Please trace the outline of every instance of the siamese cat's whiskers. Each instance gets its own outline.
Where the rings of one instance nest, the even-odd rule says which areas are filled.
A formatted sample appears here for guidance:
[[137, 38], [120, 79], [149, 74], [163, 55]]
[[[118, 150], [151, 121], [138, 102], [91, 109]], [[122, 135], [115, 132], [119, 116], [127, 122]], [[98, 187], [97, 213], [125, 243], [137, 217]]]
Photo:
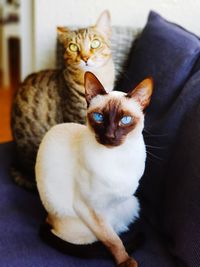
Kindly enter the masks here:
[[[158, 163], [156, 164], [163, 162], [164, 160], [164, 159], [158, 156], [153, 153], [152, 154], [152, 150], [157, 151], [159, 150], [160, 151], [162, 150], [163, 151], [167, 149], [167, 147], [165, 146], [157, 146], [145, 144], [146, 148], [146, 151], [149, 156], [148, 159], [152, 161]], [[147, 137], [149, 142], [152, 137], [155, 142], [155, 138], [164, 138], [168, 136], [167, 134], [157, 134], [153, 133], [148, 130], [144, 128], [143, 131], [143, 133], [146, 133], [144, 137], [146, 139]], [[151, 151], [151, 152], [149, 151], [150, 149]]]
[[149, 135], [145, 135], [145, 137], [166, 137], [169, 135], [167, 134], [161, 134], [151, 133], [149, 130], [143, 129], [143, 132], [147, 133]]
[[168, 148], [166, 147], [161, 147], [149, 145], [146, 144], [146, 146], [147, 148], [160, 149], [164, 150]]
[[161, 162], [158, 161], [153, 158], [147, 156], [147, 163], [149, 161], [157, 165], [159, 165]]
[[[148, 154], [155, 159], [161, 162], [162, 161], [163, 161], [165, 160], [155, 155], [147, 150], [146, 149], [147, 154]], [[150, 157], [149, 156], [149, 158], [150, 158]]]
[[163, 137], [163, 138], [167, 136], [168, 135], [158, 135], [154, 134], [156, 135], [145, 135], [145, 138], [158, 137]]

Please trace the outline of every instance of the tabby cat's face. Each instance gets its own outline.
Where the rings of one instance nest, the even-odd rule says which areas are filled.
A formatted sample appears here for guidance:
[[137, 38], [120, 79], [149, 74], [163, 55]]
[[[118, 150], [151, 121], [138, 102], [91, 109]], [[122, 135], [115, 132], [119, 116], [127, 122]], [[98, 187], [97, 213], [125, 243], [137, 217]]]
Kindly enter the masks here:
[[69, 29], [65, 28], [58, 27], [59, 40], [63, 43], [65, 51], [64, 54], [64, 59], [67, 66], [73, 66], [81, 68], [84, 70], [90, 70], [102, 66], [109, 60], [111, 56], [110, 43], [110, 36], [111, 30], [110, 21], [110, 17], [108, 12], [104, 12], [100, 17], [97, 22], [95, 26], [89, 27], [84, 29], [80, 29], [75, 31], [70, 31]]
[[141, 134], [143, 129], [143, 123], [144, 119], [143, 110], [149, 103], [152, 92], [152, 79], [147, 79], [145, 80], [137, 86], [134, 90], [127, 94], [120, 92], [114, 92], [106, 93], [103, 87], [97, 79], [93, 74], [87, 72], [85, 76], [85, 80], [86, 98], [88, 105], [88, 123], [92, 131], [94, 132], [96, 139], [99, 143], [108, 147], [113, 147], [118, 146], [124, 143], [128, 136], [137, 136], [138, 133]]

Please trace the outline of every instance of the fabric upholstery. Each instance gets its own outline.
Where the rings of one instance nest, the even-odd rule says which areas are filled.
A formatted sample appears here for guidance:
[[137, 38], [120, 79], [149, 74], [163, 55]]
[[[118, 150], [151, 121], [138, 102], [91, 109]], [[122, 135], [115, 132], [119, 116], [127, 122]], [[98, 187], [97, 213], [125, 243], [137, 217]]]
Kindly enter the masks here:
[[171, 252], [179, 260], [180, 266], [184, 266], [195, 267], [200, 266], [200, 238], [199, 234], [200, 220], [199, 210], [200, 204], [200, 197], [199, 192], [200, 182], [200, 178], [198, 154], [199, 143], [198, 139], [200, 135], [198, 121], [199, 108], [195, 109], [200, 100], [200, 62], [199, 58], [200, 48], [200, 41], [195, 35], [176, 25], [167, 21], [153, 11], [149, 16], [148, 21], [139, 39], [131, 52], [127, 71], [118, 84], [117, 89], [127, 91], [132, 88], [141, 80], [149, 76], [153, 77], [155, 85], [152, 100], [150, 105], [146, 112], [144, 136], [148, 155], [145, 173], [141, 180], [138, 195], [142, 203], [143, 211], [148, 221], [163, 233], [168, 241], [168, 245]]
[[162, 220], [164, 225], [164, 231], [169, 243], [169, 247], [172, 253], [177, 257], [182, 260], [185, 266], [196, 267], [200, 266], [200, 185], [200, 159], [199, 155], [200, 151], [200, 124], [199, 120], [200, 116], [200, 70], [188, 80], [183, 90], [184, 92], [182, 95], [182, 104], [184, 107], [186, 102], [194, 103], [192, 110], [188, 108], [178, 134], [177, 141], [174, 146], [173, 151], [166, 174], [163, 211], [163, 216]]
[[[68, 267], [108, 267], [115, 266], [113, 260], [109, 259], [84, 259], [64, 254], [59, 252], [42, 241], [39, 235], [39, 229], [45, 218], [45, 213], [41, 205], [38, 195], [26, 191], [13, 183], [9, 174], [9, 170], [13, 155], [13, 143], [0, 144], [0, 194], [1, 198], [0, 205], [0, 266], [5, 267]], [[149, 226], [143, 218], [135, 228], [143, 232], [145, 238], [142, 244], [137, 248], [133, 254], [140, 264], [139, 267], [175, 267], [174, 259], [170, 255], [166, 249], [164, 244], [155, 230]]]
[[[148, 155], [145, 173], [141, 180], [140, 186], [137, 193], [141, 201], [142, 211], [140, 220], [130, 230], [130, 237], [133, 242], [132, 237], [133, 232], [143, 232], [144, 240], [136, 249], [133, 254], [139, 263], [139, 267], [200, 267], [200, 261], [200, 214], [200, 199], [199, 195], [200, 183], [200, 172], [198, 159], [200, 130], [199, 126], [200, 106], [200, 61], [199, 57], [200, 49], [199, 39], [193, 34], [174, 24], [167, 21], [154, 12], [151, 12], [146, 26], [137, 41], [133, 46], [129, 58], [126, 73], [122, 71], [126, 58], [127, 53], [138, 32], [133, 29], [122, 30], [116, 28], [113, 50], [114, 59], [118, 66], [117, 73], [123, 74], [116, 88], [125, 91], [131, 89], [146, 76], [152, 76], [155, 83], [155, 88], [151, 103], [146, 112], [146, 118], [144, 134]], [[39, 267], [68, 266], [73, 267], [80, 266], [84, 267], [114, 266], [113, 260], [107, 258], [103, 259], [84, 259], [61, 253], [43, 241], [39, 235], [39, 229], [45, 218], [45, 214], [38, 196], [25, 191], [14, 184], [9, 175], [9, 167], [14, 156], [13, 143], [0, 144], [0, 193], [1, 197], [0, 208], [0, 267]], [[61, 59], [60, 53], [57, 60]]]
[[[146, 112], [144, 136], [147, 145], [148, 157], [146, 170], [142, 180], [139, 192], [142, 199], [152, 213], [158, 213], [158, 208], [162, 194], [162, 189], [163, 177], [166, 170], [166, 165], [171, 154], [171, 149], [177, 135], [177, 132], [184, 116], [189, 108], [195, 104], [191, 101], [185, 101], [183, 106], [181, 101], [183, 90], [183, 86], [189, 77], [196, 62], [199, 56], [200, 50], [200, 43], [198, 38], [193, 34], [174, 24], [167, 21], [154, 12], [151, 12], [146, 25], [139, 39], [130, 54], [128, 68], [124, 75], [117, 85], [117, 89], [127, 91], [146, 77], [151, 76], [154, 81], [154, 90], [151, 102]], [[151, 216], [152, 221], [155, 216]]]

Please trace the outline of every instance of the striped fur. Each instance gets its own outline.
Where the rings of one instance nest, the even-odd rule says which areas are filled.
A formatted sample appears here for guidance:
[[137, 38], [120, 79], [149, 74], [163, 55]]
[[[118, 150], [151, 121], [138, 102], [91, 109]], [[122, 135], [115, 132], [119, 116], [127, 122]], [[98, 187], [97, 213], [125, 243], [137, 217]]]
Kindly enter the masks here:
[[[65, 49], [64, 58], [66, 66], [63, 70], [45, 70], [29, 75], [21, 85], [15, 97], [12, 109], [12, 118], [11, 123], [13, 136], [16, 144], [17, 154], [17, 158], [14, 166], [12, 167], [11, 174], [16, 183], [29, 189], [34, 188], [35, 186], [34, 170], [36, 155], [39, 145], [45, 133], [53, 126], [59, 123], [66, 122], [73, 122], [85, 124], [86, 120], [86, 106], [84, 83], [84, 77], [85, 71], [90, 70], [100, 79], [105, 87], [109, 91], [113, 89], [114, 79], [114, 65], [112, 59], [110, 47], [110, 20], [108, 12], [103, 12], [99, 18], [96, 25], [87, 28], [74, 31], [60, 27], [58, 30], [59, 39], [63, 44]], [[101, 40], [101, 46], [97, 49], [88, 48], [94, 38]], [[76, 53], [69, 51], [69, 46], [72, 42], [76, 43], [81, 50]]]

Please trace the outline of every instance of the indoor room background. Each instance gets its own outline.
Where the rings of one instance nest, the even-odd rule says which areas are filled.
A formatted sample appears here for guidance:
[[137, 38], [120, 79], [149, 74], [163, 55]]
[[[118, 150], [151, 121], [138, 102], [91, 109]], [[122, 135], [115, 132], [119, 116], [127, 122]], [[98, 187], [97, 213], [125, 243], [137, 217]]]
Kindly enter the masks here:
[[113, 25], [129, 26], [142, 29], [146, 22], [148, 14], [150, 10], [155, 10], [167, 19], [176, 23], [182, 26], [200, 36], [200, 23], [198, 23], [200, 12], [200, 1], [196, 0], [165, 0], [161, 1], [155, 0], [103, 0], [99, 1], [89, 0], [76, 0], [72, 1], [66, 0], [0, 0], [0, 141], [7, 141], [12, 139], [9, 128], [9, 113], [13, 95], [18, 86], [18, 83], [24, 79], [30, 73], [43, 69], [56, 68], [56, 26], [70, 25], [85, 26], [95, 23], [96, 19], [101, 12], [106, 9], [110, 11]]

